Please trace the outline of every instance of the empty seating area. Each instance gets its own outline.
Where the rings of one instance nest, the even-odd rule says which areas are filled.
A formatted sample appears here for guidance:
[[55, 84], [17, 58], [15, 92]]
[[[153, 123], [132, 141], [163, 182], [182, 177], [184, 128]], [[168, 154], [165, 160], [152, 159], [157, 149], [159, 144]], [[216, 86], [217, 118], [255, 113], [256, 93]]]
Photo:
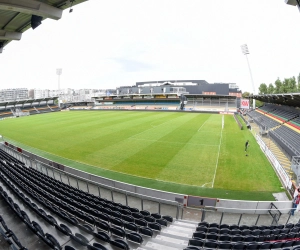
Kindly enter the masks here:
[[28, 108], [23, 108], [22, 111], [25, 112], [30, 112], [30, 114], [49, 113], [48, 112], [60, 111], [61, 109], [56, 105], [51, 106], [49, 105], [44, 105], [42, 106], [35, 106]]
[[[255, 110], [248, 112], [248, 116], [254, 120], [258, 125], [266, 130], [268, 130], [270, 138], [280, 146], [286, 153], [290, 159], [294, 156], [300, 155], [300, 110], [290, 107], [271, 104], [266, 104], [258, 109], [263, 110], [264, 114]], [[274, 120], [266, 115], [268, 115], [274, 117]], [[277, 120], [281, 120], [283, 122], [278, 122]]]
[[287, 106], [283, 106], [271, 104], [265, 104], [264, 106], [260, 107], [260, 109], [280, 120], [285, 122], [295, 118], [299, 116], [299, 111], [294, 108], [289, 107]]
[[269, 131], [270, 137], [274, 139], [286, 152], [290, 157], [300, 155], [300, 130], [299, 133], [295, 131], [284, 125], [283, 125], [271, 131]]
[[9, 110], [1, 110], [0, 113], [0, 119], [3, 118], [9, 117], [13, 116], [13, 113]]
[[288, 124], [297, 129], [300, 131], [300, 116], [298, 117], [297, 117], [289, 121]]
[[262, 114], [261, 113], [254, 110], [249, 112], [248, 111], [248, 116], [252, 118], [259, 126], [265, 128], [265, 129], [269, 129], [281, 125], [279, 124], [282, 124], [277, 121]]
[[[146, 211], [140, 211], [136, 208], [131, 207], [110, 201], [88, 193], [63, 183], [43, 174], [36, 170], [28, 167], [2, 150], [0, 150], [0, 193], [7, 203], [12, 211], [16, 214], [20, 221], [24, 223], [32, 234], [33, 239], [40, 239], [43, 243], [40, 249], [122, 249], [136, 249], [144, 243], [149, 241], [153, 237], [159, 235], [163, 228], [168, 228], [173, 222], [173, 218], [167, 215], [163, 215]], [[19, 247], [15, 249], [27, 249]]]
[[51, 98], [31, 99], [21, 100], [1, 102], [0, 105], [0, 120], [1, 118], [12, 117], [18, 117], [28, 115], [44, 113], [49, 112], [59, 111], [62, 109], [56, 104], [58, 101], [56, 97]]
[[200, 222], [194, 233], [192, 238], [189, 241], [189, 245], [185, 250], [209, 249], [276, 249], [280, 248], [285, 249], [299, 249], [300, 243], [300, 223], [296, 224], [289, 223], [291, 224], [272, 226], [268, 226], [260, 225], [262, 226], [232, 225], [214, 223]]
[[[1, 215], [0, 216], [0, 234], [3, 238], [6, 241], [7, 245], [11, 247], [11, 249], [18, 249], [27, 250], [27, 248], [22, 245], [18, 238], [13, 231], [9, 228]], [[0, 193], [1, 197], [3, 193], [3, 190], [0, 185]], [[3, 196], [4, 198], [6, 197], [4, 196]], [[2, 246], [4, 245], [3, 243]]]
[[274, 111], [276, 109], [276, 105], [270, 104], [265, 104], [265, 105], [258, 108], [258, 109], [263, 111], [264, 113], [268, 113]]

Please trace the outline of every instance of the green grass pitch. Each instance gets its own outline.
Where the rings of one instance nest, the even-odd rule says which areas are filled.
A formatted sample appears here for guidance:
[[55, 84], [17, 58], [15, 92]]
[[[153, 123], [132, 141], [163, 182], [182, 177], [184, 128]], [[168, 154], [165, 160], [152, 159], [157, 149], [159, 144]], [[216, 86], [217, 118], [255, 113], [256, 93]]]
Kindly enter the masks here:
[[[110, 111], [73, 111], [69, 112], [58, 112], [4, 120], [0, 121], [0, 133], [5, 139], [33, 152], [66, 165], [109, 178], [142, 186], [173, 192], [201, 196], [234, 199], [263, 200], [274, 200], [272, 193], [281, 191], [281, 185], [272, 167], [260, 149], [253, 136], [248, 130], [240, 130], [232, 115], [166, 112]], [[244, 145], [247, 138], [250, 142], [249, 156], [245, 156]], [[224, 118], [224, 127], [221, 125]]]

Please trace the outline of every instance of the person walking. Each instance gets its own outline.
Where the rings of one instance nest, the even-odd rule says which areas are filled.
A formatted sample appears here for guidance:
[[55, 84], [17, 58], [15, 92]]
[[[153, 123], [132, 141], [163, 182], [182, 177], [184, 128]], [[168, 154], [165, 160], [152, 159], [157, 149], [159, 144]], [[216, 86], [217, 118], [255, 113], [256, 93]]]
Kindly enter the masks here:
[[247, 152], [248, 148], [250, 145], [249, 144], [249, 140], [247, 140], [245, 144], [245, 148], [246, 156], [248, 156]]

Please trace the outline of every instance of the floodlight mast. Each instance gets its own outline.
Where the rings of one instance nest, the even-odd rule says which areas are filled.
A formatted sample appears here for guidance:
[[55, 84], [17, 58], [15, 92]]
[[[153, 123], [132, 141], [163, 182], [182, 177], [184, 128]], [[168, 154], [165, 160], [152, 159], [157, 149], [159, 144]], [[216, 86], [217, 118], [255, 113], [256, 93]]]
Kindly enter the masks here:
[[[250, 64], [248, 58], [249, 50], [247, 44], [242, 44], [244, 45], [241, 45], [242, 52], [246, 57], [247, 62], [250, 75], [253, 89], [253, 96], [255, 95], [255, 87], [254, 83], [251, 69]], [[255, 99], [253, 98], [253, 109], [255, 109]]]
[[57, 70], [56, 68], [56, 73], [58, 77], [58, 90], [60, 90], [60, 77], [62, 73], [62, 68], [58, 68]]

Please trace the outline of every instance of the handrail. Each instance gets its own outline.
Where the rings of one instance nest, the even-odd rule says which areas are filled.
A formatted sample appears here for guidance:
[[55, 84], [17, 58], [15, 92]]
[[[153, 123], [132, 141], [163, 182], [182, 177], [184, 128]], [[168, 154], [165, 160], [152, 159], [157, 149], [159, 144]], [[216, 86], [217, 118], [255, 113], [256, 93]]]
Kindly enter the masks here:
[[[99, 192], [100, 197], [100, 188], [106, 189], [111, 192], [111, 200], [114, 201], [113, 192], [118, 192], [124, 194], [126, 199], [126, 205], [128, 205], [128, 196], [139, 198], [141, 201], [141, 206], [143, 211], [143, 205], [144, 201], [150, 201], [158, 203], [158, 213], [160, 213], [161, 208], [161, 204], [168, 205], [176, 207], [176, 219], [180, 218], [179, 217], [179, 209], [181, 208], [181, 204], [176, 201], [168, 200], [166, 199], [149, 196], [143, 194], [130, 192], [131, 191], [124, 190], [114, 187], [93, 181], [76, 175], [68, 172], [63, 171], [38, 160], [34, 159], [33, 161], [30, 157], [23, 154], [12, 148], [4, 146], [4, 148], [10, 150], [14, 153], [26, 159], [30, 162], [30, 167], [34, 168], [33, 166], [35, 165], [37, 170], [40, 171], [38, 168], [38, 164], [42, 167], [46, 168], [47, 175], [50, 176], [48, 172], [49, 168], [53, 173], [54, 180], [55, 179], [54, 175], [54, 171], [60, 174], [60, 180], [62, 183], [61, 175], [67, 175], [69, 182], [69, 177], [75, 179], [77, 183], [77, 188], [80, 189], [78, 184], [78, 180], [87, 183], [87, 192], [90, 193], [89, 189], [88, 184], [91, 184], [97, 187]], [[0, 145], [4, 145], [2, 142]], [[41, 158], [45, 159], [45, 158], [38, 156]]]

